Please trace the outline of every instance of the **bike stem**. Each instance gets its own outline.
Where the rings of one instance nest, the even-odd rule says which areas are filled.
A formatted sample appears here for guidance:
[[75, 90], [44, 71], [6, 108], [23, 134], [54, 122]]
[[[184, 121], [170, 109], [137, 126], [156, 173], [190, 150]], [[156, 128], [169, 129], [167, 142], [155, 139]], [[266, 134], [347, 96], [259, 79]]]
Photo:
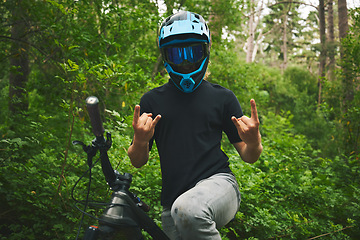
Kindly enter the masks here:
[[95, 149], [100, 151], [100, 157], [103, 174], [104, 174], [106, 182], [108, 183], [111, 188], [113, 188], [113, 186], [116, 181], [116, 175], [113, 168], [112, 167], [108, 157], [107, 151], [111, 148], [112, 143], [111, 134], [107, 132], [106, 137], [106, 141], [105, 138], [101, 135], [102, 136], [97, 136], [92, 142], [92, 148], [96, 148]]
[[[88, 157], [88, 164], [90, 168], [92, 165], [92, 158], [96, 155], [97, 151], [100, 151], [100, 159], [103, 173], [108, 184], [113, 192], [109, 206], [105, 210], [100, 219], [101, 224], [99, 228], [103, 233], [111, 235], [113, 231], [120, 228], [124, 228], [128, 230], [126, 239], [143, 239], [141, 233], [140, 228], [146, 229], [154, 239], [165, 240], [169, 239], [145, 212], [149, 211], [150, 207], [140, 200], [136, 195], [129, 191], [132, 180], [132, 175], [128, 173], [121, 174], [117, 171], [113, 169], [109, 160], [107, 152], [112, 145], [111, 134], [107, 132], [106, 139], [102, 136], [97, 136], [92, 142], [91, 146], [86, 146], [81, 142], [75, 140], [74, 144], [81, 144]], [[94, 239], [89, 236], [84, 239]], [[92, 228], [90, 228], [90, 232], [92, 232]]]

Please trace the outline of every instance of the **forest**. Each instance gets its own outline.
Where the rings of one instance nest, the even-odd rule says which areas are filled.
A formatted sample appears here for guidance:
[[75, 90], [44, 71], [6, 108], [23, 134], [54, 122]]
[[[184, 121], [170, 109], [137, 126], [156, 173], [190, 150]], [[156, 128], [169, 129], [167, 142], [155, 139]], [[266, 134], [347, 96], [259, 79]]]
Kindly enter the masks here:
[[[264, 149], [260, 159], [254, 164], [243, 163], [225, 135], [222, 141], [222, 149], [229, 157], [230, 166], [237, 178], [242, 196], [241, 206], [234, 220], [220, 230], [223, 239], [360, 239], [360, 4], [351, 0], [162, 0], [1, 0], [0, 5], [1, 22], [0, 33], [0, 154], [0, 238], [9, 240], [30, 239], [82, 239], [86, 227], [97, 222], [87, 215], [80, 226], [82, 215], [75, 206], [76, 200], [86, 199], [89, 178], [86, 174], [74, 190], [74, 185], [88, 168], [86, 155], [81, 148], [72, 144], [75, 139], [89, 144], [94, 138], [84, 100], [89, 96], [97, 96], [100, 101], [100, 110], [106, 131], [111, 133], [113, 142], [109, 154], [113, 166], [120, 172], [127, 172], [133, 175], [132, 190], [152, 207], [149, 214], [160, 227], [162, 208], [160, 204], [161, 178], [159, 159], [156, 149], [151, 151], [149, 163], [139, 169], [132, 167], [126, 151], [133, 137], [132, 121], [134, 108], [144, 93], [167, 82], [168, 78], [157, 45], [158, 27], [166, 17], [180, 10], [189, 10], [200, 14], [207, 20], [212, 36], [210, 62], [206, 80], [232, 90], [238, 98], [245, 115], [250, 116], [250, 98], [256, 100]], [[98, 163], [93, 167], [90, 197], [91, 201], [108, 202], [111, 194]], [[100, 208], [88, 208], [87, 213], [98, 216], [104, 211]]]

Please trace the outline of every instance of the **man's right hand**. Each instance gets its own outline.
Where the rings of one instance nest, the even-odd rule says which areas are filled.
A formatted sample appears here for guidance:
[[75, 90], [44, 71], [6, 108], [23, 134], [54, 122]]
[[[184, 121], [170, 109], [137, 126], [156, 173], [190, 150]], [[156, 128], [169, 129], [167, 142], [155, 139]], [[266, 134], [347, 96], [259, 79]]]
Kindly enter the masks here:
[[152, 117], [152, 113], [143, 113], [140, 117], [140, 106], [136, 104], [134, 112], [134, 116], [132, 125], [134, 129], [134, 136], [133, 141], [128, 150], [128, 155], [130, 158], [131, 162], [134, 167], [139, 168], [144, 165], [148, 161], [149, 155], [149, 140], [153, 137], [156, 125], [159, 121], [161, 119], [161, 115], [157, 115], [154, 120]]
[[158, 123], [161, 118], [161, 115], [157, 115], [154, 120], [152, 117], [152, 113], [143, 113], [140, 117], [140, 106], [136, 104], [134, 111], [133, 123], [132, 124], [134, 131], [134, 137], [133, 141], [140, 144], [147, 144], [153, 136], [154, 134], [156, 124]]

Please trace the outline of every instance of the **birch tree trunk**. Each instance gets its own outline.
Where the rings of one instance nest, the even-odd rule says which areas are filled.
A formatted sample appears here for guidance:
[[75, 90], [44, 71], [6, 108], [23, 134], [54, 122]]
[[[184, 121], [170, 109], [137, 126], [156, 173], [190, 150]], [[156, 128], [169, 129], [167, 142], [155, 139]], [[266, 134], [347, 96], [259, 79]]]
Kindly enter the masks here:
[[252, 56], [253, 56], [254, 46], [255, 29], [255, 25], [254, 20], [255, 22], [254, 9], [254, 0], [250, 0], [249, 6], [250, 8], [250, 13], [248, 25], [249, 36], [247, 40], [246, 55], [246, 62], [249, 63], [253, 61]]
[[283, 34], [282, 38], [283, 40], [283, 44], [281, 49], [283, 54], [283, 62], [281, 66], [282, 71], [284, 71], [286, 69], [287, 65], [287, 31], [288, 15], [288, 11], [286, 11], [284, 15], [283, 26]]
[[250, 63], [255, 61], [255, 59], [259, 46], [263, 40], [263, 36], [262, 31], [264, 30], [260, 29], [259, 35], [255, 39], [255, 35], [259, 25], [261, 19], [261, 15], [264, 3], [264, 1], [262, 0], [260, 6], [258, 6], [259, 11], [258, 9], [256, 16], [255, 15], [255, 2], [254, 0], [250, 0], [250, 14], [248, 24], [249, 33], [249, 37], [248, 37], [245, 50], [246, 52], [246, 62]]

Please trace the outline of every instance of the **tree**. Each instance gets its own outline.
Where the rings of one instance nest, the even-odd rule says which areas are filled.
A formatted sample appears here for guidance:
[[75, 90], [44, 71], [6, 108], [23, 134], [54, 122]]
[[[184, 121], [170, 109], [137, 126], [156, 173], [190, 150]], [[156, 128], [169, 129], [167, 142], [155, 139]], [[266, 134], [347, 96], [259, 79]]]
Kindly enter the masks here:
[[246, 62], [250, 63], [251, 62], [255, 61], [255, 58], [258, 50], [264, 38], [264, 36], [271, 32], [271, 30], [265, 34], [263, 33], [263, 29], [260, 25], [261, 19], [261, 15], [263, 11], [264, 1], [262, 0], [259, 6], [255, 6], [258, 4], [254, 0], [250, 0], [247, 4], [247, 7], [249, 11], [247, 27], [245, 31], [247, 30], [247, 39], [246, 44], [244, 47], [244, 49], [246, 53]]
[[334, 77], [335, 65], [336, 47], [334, 31], [334, 19], [333, 4], [333, 0], [329, 0], [327, 6], [328, 6], [327, 29], [328, 31], [326, 48], [327, 50], [327, 54], [329, 58], [328, 69], [328, 78], [330, 81], [334, 81], [335, 75]]
[[29, 24], [29, 13], [27, 3], [29, 2], [25, 0], [17, 0], [12, 2], [11, 17], [11, 44], [10, 67], [11, 70], [9, 76], [9, 107], [10, 113], [14, 116], [28, 109], [28, 103], [26, 87], [30, 70], [29, 63], [29, 54], [28, 56], [29, 48], [28, 36]]
[[338, 118], [342, 125], [341, 133], [343, 141], [345, 154], [357, 156], [360, 150], [360, 108], [359, 110], [360, 102], [360, 66], [360, 44], [359, 40], [360, 34], [360, 8], [350, 10], [349, 19], [350, 25], [345, 37], [341, 40], [341, 48], [342, 54], [341, 65], [342, 69], [340, 79], [339, 79], [342, 83], [342, 95], [343, 105]]
[[299, 5], [292, 2], [294, 1], [284, 2], [279, 1], [269, 6], [270, 10], [270, 14], [264, 17], [264, 22], [266, 25], [266, 32], [271, 30], [271, 34], [267, 35], [266, 41], [268, 45], [265, 51], [272, 54], [276, 54], [278, 64], [283, 70], [287, 67], [288, 61], [289, 56], [291, 56], [293, 51], [298, 47], [296, 43], [296, 38], [302, 31], [303, 27], [299, 24], [299, 20], [300, 20], [298, 11]]
[[[343, 74], [342, 79], [343, 93], [344, 91], [343, 100], [343, 111], [346, 112], [349, 107], [350, 104], [354, 97], [354, 89], [353, 80], [350, 73], [348, 68], [345, 63], [346, 63], [346, 57], [348, 57], [344, 54], [344, 50], [342, 46], [340, 49], [340, 55], [342, 63], [342, 68]], [[339, 38], [341, 42], [346, 36], [349, 28], [348, 25], [348, 18], [347, 1], [345, 0], [338, 0], [338, 16]]]
[[319, 0], [319, 5], [318, 9], [319, 13], [320, 36], [321, 47], [320, 56], [319, 62], [320, 62], [319, 66], [319, 71], [318, 86], [319, 90], [318, 97], [318, 106], [320, 106], [321, 102], [322, 81], [323, 81], [325, 77], [326, 57], [326, 39], [325, 28], [326, 30], [325, 21], [325, 5], [324, 0]]

